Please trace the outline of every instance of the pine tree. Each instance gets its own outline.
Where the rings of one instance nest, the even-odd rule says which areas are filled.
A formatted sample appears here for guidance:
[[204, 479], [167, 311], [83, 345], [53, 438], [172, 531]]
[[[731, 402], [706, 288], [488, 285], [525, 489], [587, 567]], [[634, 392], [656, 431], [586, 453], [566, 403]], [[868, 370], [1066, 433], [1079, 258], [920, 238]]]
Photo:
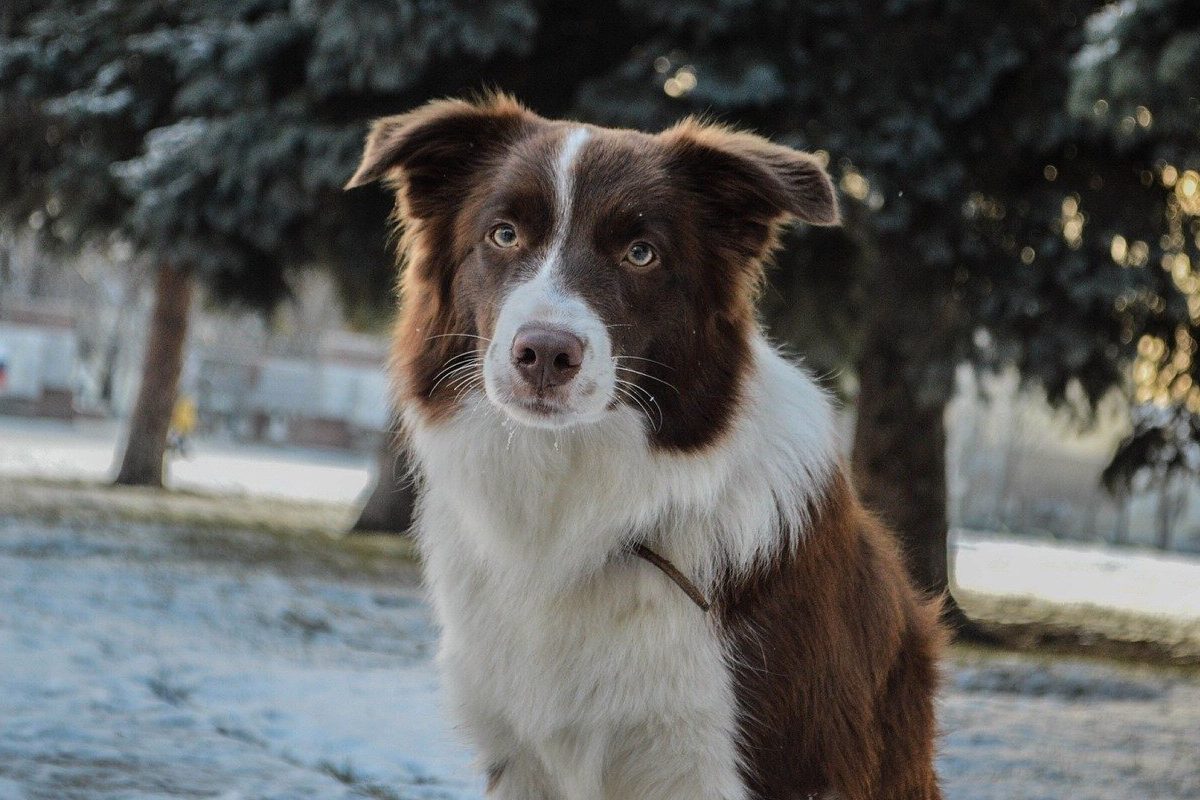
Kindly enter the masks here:
[[[827, 152], [849, 206], [846, 231], [794, 237], [766, 299], [772, 325], [826, 367], [850, 371], [858, 412], [852, 463], [866, 500], [896, 526], [917, 584], [935, 594], [948, 589], [944, 414], [957, 364], [970, 362], [985, 370], [1015, 364], [1028, 383], [1043, 386], [1052, 402], [1066, 403], [1069, 386], [1079, 385], [1091, 401], [1124, 384], [1144, 338], [1169, 341], [1196, 323], [1187, 313], [1188, 293], [1167, 271], [1129, 267], [1158, 261], [1167, 240], [1181, 253], [1179, 222], [1163, 189], [1164, 159], [1195, 158], [1195, 121], [1195, 82], [1197, 20], [1194, 4], [1166, 1], [1131, 6], [1027, 0], [1001, 5], [911, 0], [884, 3], [644, 2], [626, 4], [654, 36], [611, 73], [581, 87], [580, 104], [587, 115], [618, 123], [658, 125], [686, 112], [711, 113], [801, 146]], [[1183, 119], [1149, 130], [1144, 103]], [[1115, 125], [1097, 125], [1094, 111], [1117, 103], [1118, 88], [1129, 94], [1108, 118]], [[1116, 258], [1117, 235], [1138, 244]], [[1109, 67], [1101, 57], [1118, 53]]]
[[514, 92], [543, 114], [657, 129], [688, 113], [707, 114], [827, 155], [847, 205], [847, 226], [839, 231], [802, 231], [790, 236], [763, 302], [770, 327], [823, 371], [840, 369], [860, 408], [852, 461], [868, 500], [898, 528], [914, 577], [932, 593], [947, 588], [944, 416], [956, 366], [966, 360], [985, 370], [1011, 364], [1058, 403], [1076, 383], [1092, 400], [1127, 384], [1131, 366], [1153, 377], [1135, 390], [1187, 404], [1195, 367], [1174, 359], [1194, 343], [1196, 212], [1185, 187], [1197, 155], [1197, 10], [1185, 0], [1155, 0], [1110, 8], [1101, 2], [1028, 0], [994, 6], [955, 0], [795, 3], [772, 0], [612, 0], [583, 6], [518, 0], [429, 5], [400, 0], [127, 2], [59, 1], [10, 5], [0, 56], [0, 213], [10, 226], [42, 214], [48, 237], [63, 245], [118, 236], [158, 263], [187, 271], [215, 299], [266, 308], [286, 294], [289, 271], [319, 264], [337, 275], [354, 318], [373, 323], [390, 308], [394, 265], [383, 252], [389, 197], [377, 188], [342, 194], [369, 118], [410, 108], [428, 99], [493, 86]]
[[[1118, 447], [1102, 478], [1104, 486], [1120, 501], [1140, 488], [1158, 491], [1157, 546], [1167, 550], [1190, 484], [1200, 472], [1200, 366], [1195, 358], [1200, 311], [1200, 169], [1200, 6], [1179, 0], [1150, 0], [1138, 4], [1112, 6], [1093, 20], [1087, 47], [1078, 60], [1071, 101], [1075, 114], [1088, 122], [1105, 146], [1137, 169], [1138, 185], [1125, 191], [1152, 197], [1154, 202], [1127, 205], [1127, 198], [1111, 192], [1102, 218], [1108, 225], [1108, 257], [1139, 276], [1138, 289], [1121, 297], [1129, 317], [1125, 340], [1137, 343], [1132, 373], [1134, 408], [1131, 431]], [[1138, 206], [1148, 207], [1145, 218], [1136, 214]]]

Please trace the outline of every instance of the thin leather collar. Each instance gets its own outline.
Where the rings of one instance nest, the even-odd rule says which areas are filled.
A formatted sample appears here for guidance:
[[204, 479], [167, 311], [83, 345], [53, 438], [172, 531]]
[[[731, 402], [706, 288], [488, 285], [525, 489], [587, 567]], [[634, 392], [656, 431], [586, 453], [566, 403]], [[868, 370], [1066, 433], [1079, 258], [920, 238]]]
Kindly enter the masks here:
[[711, 604], [698, 587], [681, 572], [668, 560], [642, 543], [632, 545], [632, 553], [649, 563], [658, 569], [671, 580], [704, 612], [709, 612]]

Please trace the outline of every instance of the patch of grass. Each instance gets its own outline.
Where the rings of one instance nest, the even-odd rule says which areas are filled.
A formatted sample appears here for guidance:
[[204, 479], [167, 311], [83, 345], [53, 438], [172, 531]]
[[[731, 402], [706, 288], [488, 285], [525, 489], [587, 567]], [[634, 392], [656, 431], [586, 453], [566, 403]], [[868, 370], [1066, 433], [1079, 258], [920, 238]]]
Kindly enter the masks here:
[[324, 504], [237, 495], [216, 495], [193, 492], [70, 481], [17, 479], [0, 481], [0, 516], [36, 520], [41, 523], [80, 526], [151, 526], [180, 547], [183, 555], [204, 560], [233, 561], [249, 566], [273, 566], [285, 572], [304, 571], [343, 574], [392, 574], [399, 570], [409, 570], [417, 555], [409, 537], [363, 534], [345, 535], [358, 511], [348, 504]]
[[332, 533], [342, 534], [353, 523], [356, 510], [348, 505], [296, 501], [231, 494], [207, 494], [193, 491], [119, 486], [108, 484], [30, 478], [0, 481], [0, 513], [18, 516], [31, 516], [54, 522], [81, 520], [90, 522], [101, 521], [151, 522], [159, 524]]
[[360, 782], [360, 777], [356, 774], [350, 761], [346, 759], [339, 765], [329, 761], [322, 761], [316, 766], [320, 771], [332, 777], [342, 783], [348, 786], [352, 786]]
[[[289, 574], [313, 572], [338, 575], [412, 579], [417, 554], [410, 538], [383, 534], [346, 534], [358, 510], [349, 505], [312, 503], [239, 495], [224, 495], [42, 479], [6, 479], [0, 482], [0, 516], [35, 519], [47, 523], [83, 526], [135, 524], [153, 526], [156, 534], [170, 541], [184, 557], [267, 567]], [[1200, 620], [1181, 620], [1091, 606], [1065, 606], [1031, 598], [985, 595], [959, 591], [954, 595], [974, 625], [965, 645], [1026, 652], [1090, 657], [1171, 667], [1200, 674]]]
[[289, 609], [282, 614], [281, 621], [288, 627], [298, 629], [305, 639], [310, 639], [319, 634], [331, 633], [333, 628], [329, 621], [321, 617], [316, 616], [297, 609]]
[[354, 794], [372, 800], [403, 800], [402, 796], [389, 788], [376, 784], [355, 787]]
[[954, 596], [976, 629], [963, 639], [964, 645], [1042, 654], [1081, 656], [1175, 668], [1189, 674], [1200, 673], [1200, 619], [1179, 619], [1088, 605], [1063, 605], [1028, 597], [998, 596], [959, 591]]
[[319, 763], [317, 769], [351, 788], [354, 796], [366, 798], [370, 800], [402, 800], [401, 795], [382, 785], [371, 783], [365, 783], [365, 777], [356, 772], [348, 758], [339, 765], [327, 760]]
[[147, 685], [151, 692], [160, 699], [173, 706], [178, 706], [187, 702], [191, 694], [191, 690], [172, 681], [166, 672], [161, 672], [147, 681]]

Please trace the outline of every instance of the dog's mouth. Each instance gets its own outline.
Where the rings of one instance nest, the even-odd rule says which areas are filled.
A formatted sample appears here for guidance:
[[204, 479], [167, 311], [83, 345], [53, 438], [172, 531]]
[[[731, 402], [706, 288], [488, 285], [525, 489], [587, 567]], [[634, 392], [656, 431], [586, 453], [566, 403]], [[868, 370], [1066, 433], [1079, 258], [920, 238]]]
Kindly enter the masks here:
[[541, 394], [527, 393], [516, 391], [503, 398], [490, 398], [494, 404], [507, 416], [517, 423], [533, 427], [546, 428], [562, 428], [585, 421], [587, 415], [583, 414], [564, 399], [550, 394]]
[[513, 403], [524, 411], [538, 416], [550, 418], [570, 413], [570, 409], [558, 402], [543, 398], [538, 397], [530, 399], [518, 399]]

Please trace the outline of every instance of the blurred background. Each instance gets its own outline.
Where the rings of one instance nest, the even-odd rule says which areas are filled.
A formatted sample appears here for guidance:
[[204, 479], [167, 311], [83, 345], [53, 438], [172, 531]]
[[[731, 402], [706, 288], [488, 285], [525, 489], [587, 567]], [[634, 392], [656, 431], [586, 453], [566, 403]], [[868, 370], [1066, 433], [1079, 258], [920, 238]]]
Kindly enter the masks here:
[[393, 443], [385, 361], [396, 267], [388, 251], [391, 198], [379, 187], [340, 191], [358, 160], [368, 120], [437, 98], [498, 87], [545, 115], [656, 131], [691, 113], [745, 127], [820, 156], [840, 189], [845, 227], [789, 233], [762, 298], [763, 323], [842, 400], [846, 454], [870, 503], [898, 530], [912, 576], [930, 592], [952, 591], [948, 619], [960, 636], [948, 663], [942, 766], [950, 798], [1200, 798], [1200, 266], [1200, 4], [1187, 0], [956, 2], [948, 0], [605, 0], [575, 4], [520, 0], [6, 0], [0, 8], [0, 797], [478, 797], [481, 791], [443, 715], [428, 654], [435, 639], [405, 536], [413, 500]]

